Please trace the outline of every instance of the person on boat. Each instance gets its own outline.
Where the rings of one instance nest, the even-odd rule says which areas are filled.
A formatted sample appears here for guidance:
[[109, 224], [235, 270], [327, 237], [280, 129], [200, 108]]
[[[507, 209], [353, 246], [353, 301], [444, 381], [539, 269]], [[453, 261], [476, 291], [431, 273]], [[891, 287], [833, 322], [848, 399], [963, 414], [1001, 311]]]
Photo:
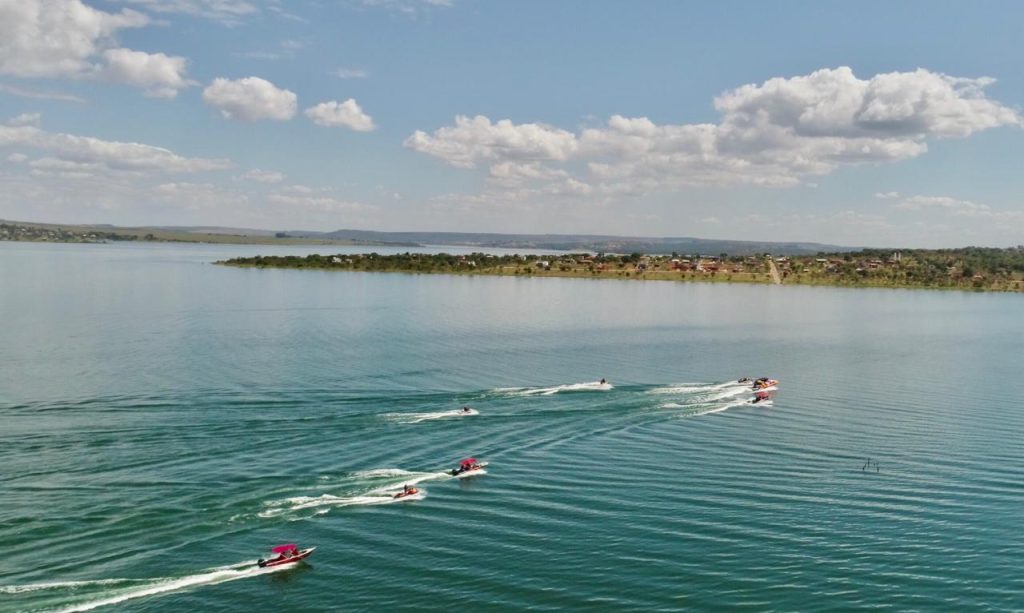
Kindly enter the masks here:
[[299, 556], [300, 552], [297, 546], [294, 548], [293, 548], [291, 553], [293, 558]]
[[736, 382], [741, 383], [746, 383], [751, 382], [751, 379], [747, 377], [743, 377]]
[[464, 413], [468, 413], [472, 411], [472, 409], [468, 406], [464, 406], [462, 410]]
[[407, 483], [404, 487], [404, 494], [407, 495], [416, 493], [416, 489]]
[[604, 378], [603, 377], [600, 381], [600, 384], [603, 385], [607, 383], [607, 380]]

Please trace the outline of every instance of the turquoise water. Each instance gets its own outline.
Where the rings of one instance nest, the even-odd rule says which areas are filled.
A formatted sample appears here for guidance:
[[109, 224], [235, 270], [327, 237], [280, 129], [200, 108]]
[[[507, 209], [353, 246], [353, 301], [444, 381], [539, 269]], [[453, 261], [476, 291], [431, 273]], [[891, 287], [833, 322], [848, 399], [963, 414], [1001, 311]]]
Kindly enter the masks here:
[[[237, 269], [209, 265], [216, 258], [272, 252], [268, 247], [156, 245], [45, 245], [0, 243], [0, 539], [0, 610], [249, 611], [271, 606], [288, 610], [631, 610], [772, 609], [1019, 610], [1024, 608], [1024, 384], [1024, 303], [1018, 295], [548, 279], [528, 279]], [[281, 541], [319, 548], [305, 566], [277, 572], [257, 571], [251, 563]], [[729, 381], [764, 375], [782, 380], [771, 405], [750, 405], [750, 393]], [[457, 481], [442, 474], [468, 454], [489, 462], [486, 475]], [[426, 493], [421, 500], [393, 502], [388, 494], [413, 481]], [[481, 414], [462, 418], [449, 414], [467, 404]], [[603, 377], [615, 387], [577, 386]]]

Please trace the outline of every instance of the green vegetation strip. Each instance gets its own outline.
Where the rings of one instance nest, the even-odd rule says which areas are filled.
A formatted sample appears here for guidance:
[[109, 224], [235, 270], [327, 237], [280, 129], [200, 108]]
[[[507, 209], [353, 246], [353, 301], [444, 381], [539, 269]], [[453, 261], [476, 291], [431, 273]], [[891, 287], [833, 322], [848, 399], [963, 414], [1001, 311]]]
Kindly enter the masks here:
[[771, 283], [770, 266], [773, 261], [779, 271], [782, 284], [874, 287], [952, 289], [984, 291], [1024, 291], [1024, 245], [1009, 249], [969, 248], [942, 250], [866, 250], [843, 253], [822, 253], [812, 256], [773, 257], [767, 254], [759, 256], [700, 255], [588, 254], [584, 253], [549, 255], [496, 255], [477, 253], [465, 255], [404, 253], [393, 255], [381, 255], [376, 253], [296, 256], [262, 256], [230, 259], [216, 263], [230, 266], [376, 272], [595, 278]]

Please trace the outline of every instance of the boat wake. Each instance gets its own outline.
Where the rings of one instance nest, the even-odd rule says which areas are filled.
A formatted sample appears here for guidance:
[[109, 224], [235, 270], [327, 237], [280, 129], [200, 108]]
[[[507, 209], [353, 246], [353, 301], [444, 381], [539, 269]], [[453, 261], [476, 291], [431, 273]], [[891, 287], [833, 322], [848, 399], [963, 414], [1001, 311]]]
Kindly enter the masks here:
[[261, 518], [285, 518], [291, 521], [299, 520], [328, 513], [333, 508], [355, 506], [378, 505], [424, 500], [426, 494], [423, 490], [416, 494], [395, 498], [394, 495], [402, 491], [403, 485], [414, 485], [424, 481], [448, 479], [452, 476], [444, 472], [412, 472], [399, 469], [378, 469], [354, 473], [351, 477], [359, 481], [386, 481], [386, 483], [370, 484], [365, 482], [359, 492], [326, 493], [316, 496], [297, 496], [264, 502], [264, 509], [256, 514]]
[[39, 598], [39, 605], [49, 610], [55, 610], [64, 613], [87, 611], [101, 607], [115, 605], [129, 600], [173, 592], [196, 587], [216, 584], [288, 570], [289, 566], [262, 568], [257, 567], [255, 559], [227, 566], [212, 568], [193, 575], [147, 579], [106, 579], [0, 586], [0, 594], [25, 594], [30, 593]]
[[551, 387], [531, 388], [500, 388], [493, 391], [509, 396], [551, 395], [563, 392], [607, 391], [614, 389], [614, 385], [606, 382], [594, 381], [596, 382], [588, 382], [560, 385]]
[[722, 412], [740, 406], [772, 406], [772, 401], [768, 399], [755, 403], [750, 382], [731, 381], [723, 383], [710, 383], [706, 384], [692, 383], [675, 385], [651, 389], [647, 392], [651, 394], [678, 396], [657, 406], [662, 409], [679, 410], [685, 417], [690, 417]]
[[685, 383], [655, 388], [648, 391], [648, 393], [657, 394], [709, 393], [723, 390], [730, 392], [737, 389], [737, 393], [746, 390], [751, 390], [751, 382], [740, 383], [736, 381], [730, 381], [722, 383]]
[[385, 419], [395, 423], [404, 424], [414, 424], [433, 420], [459, 418], [479, 415], [479, 411], [475, 409], [471, 409], [467, 411], [460, 409], [446, 411], [415, 413], [390, 413], [384, 415]]

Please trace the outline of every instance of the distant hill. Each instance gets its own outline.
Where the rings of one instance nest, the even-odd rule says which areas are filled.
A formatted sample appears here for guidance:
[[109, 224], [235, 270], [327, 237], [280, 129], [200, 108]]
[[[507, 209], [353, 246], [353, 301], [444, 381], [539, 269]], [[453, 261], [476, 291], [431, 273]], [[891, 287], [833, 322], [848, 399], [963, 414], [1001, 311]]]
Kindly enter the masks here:
[[0, 220], [0, 240], [7, 241], [54, 242], [74, 242], [79, 243], [121, 241], [205, 243], [265, 245], [311, 245], [372, 247], [377, 246], [400, 247], [416, 247], [415, 243], [384, 243], [374, 240], [366, 241], [354, 239], [333, 238], [322, 233], [305, 233], [301, 236], [282, 232], [238, 228], [183, 226], [151, 226], [129, 227], [106, 224], [59, 224]]
[[383, 232], [343, 229], [325, 233], [289, 231], [288, 235], [364, 241], [411, 243], [492, 248], [585, 251], [613, 253], [628, 253], [669, 254], [673, 252], [684, 254], [711, 254], [750, 255], [764, 253], [783, 255], [804, 255], [822, 252], [841, 252], [852, 251], [856, 248], [817, 243], [721, 240], [687, 237], [628, 237], [604, 235], [513, 234], [434, 232]]
[[105, 240], [125, 240], [257, 244], [304, 244], [415, 247], [426, 245], [513, 249], [580, 251], [602, 253], [689, 254], [712, 255], [750, 255], [768, 253], [779, 255], [808, 255], [824, 252], [832, 253], [853, 251], [857, 248], [815, 243], [720, 240], [689, 237], [628, 237], [604, 235], [517, 234], [446, 232], [385, 232], [345, 229], [328, 232], [296, 230], [284, 231], [214, 226], [159, 226], [125, 227], [106, 224], [54, 224], [11, 221], [6, 223], [51, 231], [62, 229], [81, 234], [100, 232], [110, 234]]

